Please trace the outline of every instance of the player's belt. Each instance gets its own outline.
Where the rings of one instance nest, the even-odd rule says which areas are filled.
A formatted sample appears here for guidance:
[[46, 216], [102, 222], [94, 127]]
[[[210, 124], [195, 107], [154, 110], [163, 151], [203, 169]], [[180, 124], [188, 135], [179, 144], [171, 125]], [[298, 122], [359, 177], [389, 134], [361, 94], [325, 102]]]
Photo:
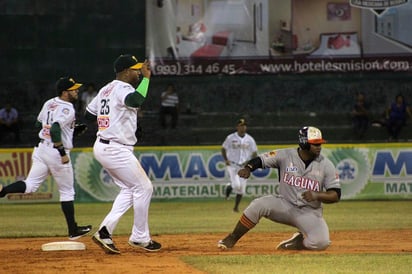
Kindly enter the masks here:
[[[99, 142], [100, 142], [104, 144], [109, 144], [112, 142], [110, 140], [106, 140], [106, 139], [99, 138]], [[129, 146], [133, 146], [135, 145], [122, 144], [121, 145]], [[115, 143], [118, 143], [116, 142], [112, 141]], [[120, 144], [119, 142], [118, 144]]]
[[101, 139], [100, 137], [99, 141], [104, 144], [110, 144], [110, 140]]
[[242, 165], [232, 161], [230, 161], [231, 163], [240, 167], [242, 167]]

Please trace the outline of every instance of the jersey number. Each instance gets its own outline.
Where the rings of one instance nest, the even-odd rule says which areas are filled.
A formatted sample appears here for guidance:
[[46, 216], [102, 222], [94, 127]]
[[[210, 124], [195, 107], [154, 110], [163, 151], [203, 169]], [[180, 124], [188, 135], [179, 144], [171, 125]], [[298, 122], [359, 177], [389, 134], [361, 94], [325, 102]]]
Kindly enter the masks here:
[[100, 115], [108, 115], [110, 112], [109, 103], [110, 99], [103, 99], [102, 98], [101, 103]]

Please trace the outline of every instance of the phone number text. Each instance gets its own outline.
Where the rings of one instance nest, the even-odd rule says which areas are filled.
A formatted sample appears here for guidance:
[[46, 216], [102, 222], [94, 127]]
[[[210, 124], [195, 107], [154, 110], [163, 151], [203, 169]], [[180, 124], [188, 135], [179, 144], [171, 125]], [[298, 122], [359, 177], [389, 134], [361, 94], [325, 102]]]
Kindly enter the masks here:
[[178, 75], [209, 74], [235, 74], [236, 70], [235, 64], [222, 64], [217, 62], [209, 64], [183, 64], [179, 62], [172, 64], [156, 64], [154, 67], [154, 73], [157, 75]]

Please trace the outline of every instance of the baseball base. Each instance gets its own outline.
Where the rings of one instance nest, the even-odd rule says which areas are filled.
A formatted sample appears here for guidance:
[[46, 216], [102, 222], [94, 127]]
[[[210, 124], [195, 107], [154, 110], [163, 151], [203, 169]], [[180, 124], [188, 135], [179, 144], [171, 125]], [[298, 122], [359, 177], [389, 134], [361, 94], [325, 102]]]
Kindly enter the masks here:
[[41, 247], [42, 251], [54, 251], [73, 250], [85, 250], [86, 248], [85, 244], [80, 242], [64, 241], [60, 241], [62, 242], [52, 242], [44, 244]]

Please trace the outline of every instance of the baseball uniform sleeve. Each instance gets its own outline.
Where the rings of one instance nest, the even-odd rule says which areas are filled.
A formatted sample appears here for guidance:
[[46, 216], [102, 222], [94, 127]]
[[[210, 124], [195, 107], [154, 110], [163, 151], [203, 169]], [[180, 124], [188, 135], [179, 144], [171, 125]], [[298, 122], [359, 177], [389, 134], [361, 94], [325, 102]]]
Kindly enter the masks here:
[[98, 106], [97, 104], [98, 100], [99, 95], [95, 96], [92, 100], [86, 107], [86, 111], [94, 116], [97, 116], [97, 112]]
[[64, 105], [62, 107], [61, 105], [57, 111], [56, 111], [53, 123], [55, 122], [59, 123], [62, 128], [67, 125], [71, 124], [73, 120], [75, 115], [74, 110], [73, 108], [70, 108]]
[[324, 178], [324, 187], [327, 191], [327, 189], [336, 188], [340, 189], [341, 188], [340, 183], [339, 176], [336, 169], [333, 164], [329, 159], [325, 158], [324, 161], [325, 161]]
[[272, 150], [274, 151], [267, 152], [259, 156], [261, 159], [263, 168], [273, 168], [271, 167], [277, 168], [279, 167], [280, 159], [282, 156], [282, 151], [280, 150]]
[[250, 152], [253, 153], [258, 151], [257, 145], [253, 137], [250, 136], [251, 140], [251, 145]]
[[229, 143], [230, 137], [229, 139], [230, 135], [226, 137], [224, 143], [223, 141], [222, 147], [226, 149], [226, 151], [229, 147]]

